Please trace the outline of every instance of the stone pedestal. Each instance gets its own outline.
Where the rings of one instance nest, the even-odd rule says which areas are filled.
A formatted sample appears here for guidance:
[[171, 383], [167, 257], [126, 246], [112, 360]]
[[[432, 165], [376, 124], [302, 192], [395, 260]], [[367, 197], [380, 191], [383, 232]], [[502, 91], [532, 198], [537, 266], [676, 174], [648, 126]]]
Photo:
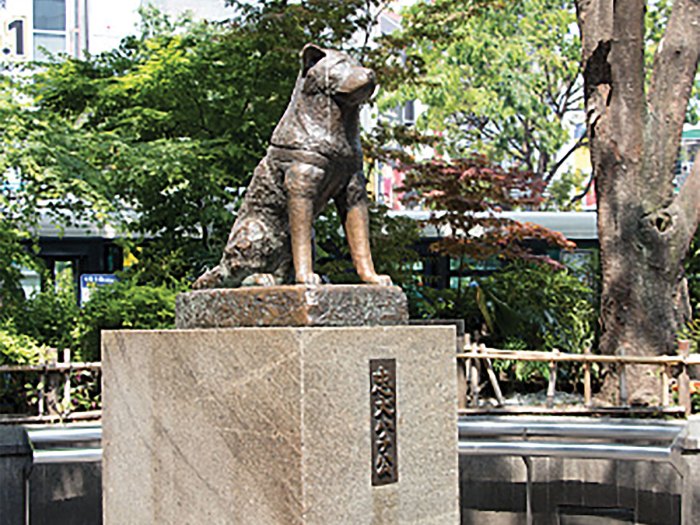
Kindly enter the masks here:
[[284, 286], [231, 288], [199, 290], [178, 294], [176, 309], [176, 323], [178, 328], [209, 328], [271, 326], [358, 326], [408, 324], [408, 309], [406, 296], [398, 286], [357, 285], [328, 285], [310, 286], [286, 285]]
[[[104, 332], [103, 337], [104, 396], [103, 435], [104, 457], [104, 516], [106, 525], [170, 524], [330, 525], [459, 524], [454, 327], [380, 326], [331, 328], [255, 328]], [[395, 463], [397, 480], [379, 474], [379, 484], [372, 484], [384, 457]], [[381, 431], [392, 426], [390, 415], [395, 415], [394, 446]], [[384, 374], [395, 365], [395, 383], [384, 382]], [[370, 378], [370, 361], [376, 373]]]

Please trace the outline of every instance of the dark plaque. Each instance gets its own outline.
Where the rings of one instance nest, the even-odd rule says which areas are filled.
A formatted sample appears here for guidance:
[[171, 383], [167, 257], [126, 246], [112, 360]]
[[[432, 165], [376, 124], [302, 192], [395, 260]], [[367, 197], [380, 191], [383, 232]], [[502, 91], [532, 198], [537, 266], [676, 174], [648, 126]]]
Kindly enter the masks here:
[[379, 486], [397, 482], [398, 475], [397, 432], [396, 373], [396, 359], [372, 359], [370, 363], [370, 387], [372, 458], [372, 486]]

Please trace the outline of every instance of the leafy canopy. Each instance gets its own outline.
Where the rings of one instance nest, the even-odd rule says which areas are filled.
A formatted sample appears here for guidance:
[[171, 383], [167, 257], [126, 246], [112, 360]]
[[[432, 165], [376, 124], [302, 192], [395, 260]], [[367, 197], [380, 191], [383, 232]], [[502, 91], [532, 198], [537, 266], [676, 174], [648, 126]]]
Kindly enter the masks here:
[[381, 107], [388, 108], [416, 98], [428, 107], [416, 123], [421, 129], [441, 132], [447, 137], [451, 152], [461, 156], [476, 150], [494, 161], [522, 167], [547, 182], [560, 170], [563, 161], [585, 140], [577, 141], [568, 151], [560, 152], [570, 138], [564, 122], [572, 112], [581, 111], [583, 99], [579, 74], [580, 45], [572, 3], [564, 0], [525, 0], [518, 2], [469, 2], [466, 10], [462, 2], [439, 0], [435, 2], [417, 2], [403, 13], [403, 30], [385, 38], [379, 56], [402, 54], [401, 66], [386, 67], [388, 90], [381, 98]]
[[[300, 50], [309, 40], [324, 45], [347, 46], [351, 36], [371, 22], [373, 15], [368, 8], [381, 2], [269, 2], [232, 2], [231, 19], [222, 23], [195, 22], [186, 18], [174, 21], [152, 9], [144, 9], [140, 34], [124, 39], [118, 49], [82, 60], [69, 58], [53, 61], [35, 75], [30, 89], [42, 117], [58, 118], [74, 128], [81, 141], [74, 144], [76, 157], [85, 158], [84, 166], [72, 166], [75, 172], [99, 173], [104, 194], [120, 213], [123, 227], [140, 246], [138, 270], [142, 280], [166, 282], [196, 275], [219, 257], [242, 192], [267, 146], [269, 137], [286, 106], [298, 72]], [[93, 156], [84, 156], [87, 147], [97, 150]]]

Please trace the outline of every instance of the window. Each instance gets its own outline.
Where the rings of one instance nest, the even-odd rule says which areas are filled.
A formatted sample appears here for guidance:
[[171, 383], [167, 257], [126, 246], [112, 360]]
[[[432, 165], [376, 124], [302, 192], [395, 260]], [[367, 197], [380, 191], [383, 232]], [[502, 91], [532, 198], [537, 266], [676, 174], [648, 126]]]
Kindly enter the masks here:
[[67, 51], [67, 33], [66, 0], [33, 0], [33, 18], [34, 60], [41, 60], [47, 58], [47, 54], [44, 50], [54, 54]]
[[409, 100], [403, 105], [399, 105], [382, 113], [380, 117], [391, 123], [408, 126], [415, 124], [415, 100]]
[[403, 123], [407, 125], [415, 124], [415, 109], [414, 100], [409, 100], [403, 107]]
[[34, 270], [27, 268], [21, 268], [22, 277], [21, 280], [21, 285], [24, 291], [25, 297], [30, 297], [37, 293], [41, 290], [41, 275]]

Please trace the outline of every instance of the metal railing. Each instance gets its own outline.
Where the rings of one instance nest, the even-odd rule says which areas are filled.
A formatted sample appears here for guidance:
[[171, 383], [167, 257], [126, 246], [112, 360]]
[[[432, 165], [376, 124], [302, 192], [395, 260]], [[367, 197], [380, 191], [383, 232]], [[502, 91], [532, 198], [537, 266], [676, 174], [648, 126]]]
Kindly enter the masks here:
[[659, 421], [649, 424], [624, 420], [608, 420], [572, 421], [562, 418], [547, 421], [520, 416], [514, 417], [474, 416], [460, 416], [458, 423], [459, 438], [458, 447], [459, 454], [473, 456], [509, 456], [520, 457], [525, 464], [526, 476], [526, 524], [531, 525], [533, 521], [532, 508], [532, 457], [545, 457], [659, 462], [670, 464], [679, 476], [681, 483], [681, 525], [689, 525], [692, 513], [692, 498], [687, 484], [688, 466], [682, 457], [683, 443], [687, 427], [684, 422], [667, 422]]
[[31, 524], [30, 481], [31, 473], [34, 466], [39, 465], [75, 463], [98, 463], [102, 461], [102, 428], [100, 424], [87, 426], [59, 426], [47, 428], [28, 428], [27, 433], [28, 440], [32, 450], [32, 462], [24, 472], [24, 503], [25, 525]]
[[[538, 457], [545, 457], [645, 461], [670, 464], [681, 478], [681, 524], [688, 525], [691, 514], [691, 500], [687, 487], [688, 468], [682, 457], [683, 442], [687, 426], [685, 422], [658, 421], [651, 423], [626, 420], [606, 420], [574, 421], [561, 418], [543, 420], [542, 418], [477, 416], [461, 416], [458, 421], [458, 451], [460, 455], [479, 456], [512, 456], [522, 458], [526, 471], [526, 523], [532, 524], [532, 459]], [[28, 429], [28, 438], [33, 450], [33, 465], [64, 463], [100, 462], [102, 458], [102, 429], [100, 425], [85, 426], [68, 426]], [[26, 495], [30, 494], [28, 485]]]
[[[39, 429], [30, 429], [27, 433], [30, 444], [32, 446], [33, 464], [99, 462], [102, 458], [102, 450], [101, 446], [102, 432], [101, 425], [89, 426], [63, 427]], [[76, 448], [76, 445], [84, 445], [88, 443], [92, 446], [83, 446]]]

